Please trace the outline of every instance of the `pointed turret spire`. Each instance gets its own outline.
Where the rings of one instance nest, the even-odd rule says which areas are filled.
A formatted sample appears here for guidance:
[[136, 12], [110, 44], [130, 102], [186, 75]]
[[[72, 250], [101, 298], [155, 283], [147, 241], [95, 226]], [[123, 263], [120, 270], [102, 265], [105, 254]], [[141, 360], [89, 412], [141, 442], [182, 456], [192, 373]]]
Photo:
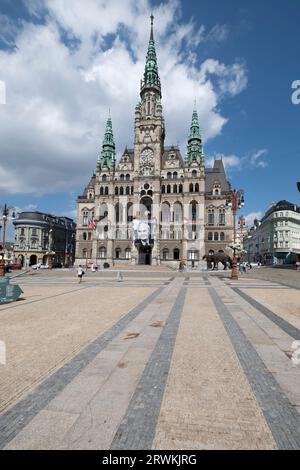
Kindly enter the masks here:
[[110, 115], [110, 109], [109, 112], [109, 116], [107, 120], [105, 133], [103, 140], [101, 153], [98, 156], [97, 164], [100, 168], [105, 167], [114, 169], [115, 165], [115, 144], [113, 135], [112, 122]]
[[194, 108], [192, 116], [192, 120], [191, 124], [190, 131], [188, 138], [186, 161], [189, 165], [193, 162], [200, 164], [204, 164], [204, 155], [202, 141], [198, 119], [198, 114], [196, 108]]
[[150, 37], [149, 41], [145, 67], [144, 74], [141, 86], [141, 94], [145, 89], [152, 88], [156, 89], [159, 93], [159, 96], [161, 96], [161, 90], [160, 79], [158, 73], [158, 69], [154, 38], [153, 27], [153, 23], [154, 17], [151, 13], [151, 24]]

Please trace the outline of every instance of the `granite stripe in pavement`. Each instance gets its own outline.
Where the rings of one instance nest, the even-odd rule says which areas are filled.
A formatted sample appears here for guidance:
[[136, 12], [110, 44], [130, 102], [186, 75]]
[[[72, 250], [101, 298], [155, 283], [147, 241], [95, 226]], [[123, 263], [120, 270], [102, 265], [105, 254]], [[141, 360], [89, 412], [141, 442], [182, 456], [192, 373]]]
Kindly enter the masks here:
[[296, 449], [300, 449], [300, 415], [288, 399], [273, 376], [268, 370], [253, 346], [230, 313], [230, 306], [228, 309], [219, 297], [215, 289], [212, 286], [209, 291], [218, 313], [222, 321], [230, 339], [235, 349], [237, 355], [267, 422], [279, 449], [285, 450]]
[[232, 290], [242, 297], [245, 300], [253, 307], [259, 311], [264, 315], [270, 320], [278, 326], [286, 333], [293, 338], [300, 341], [300, 330], [288, 322], [254, 299], [250, 296], [245, 293], [238, 288], [233, 288], [232, 286]]
[[114, 450], [147, 449], [151, 449], [155, 434], [157, 422], [159, 414], [169, 371], [174, 347], [184, 303], [187, 289], [182, 287], [179, 292], [173, 306], [169, 317], [164, 329], [148, 362], [134, 394], [129, 404], [126, 414], [117, 431], [113, 440], [110, 448]]

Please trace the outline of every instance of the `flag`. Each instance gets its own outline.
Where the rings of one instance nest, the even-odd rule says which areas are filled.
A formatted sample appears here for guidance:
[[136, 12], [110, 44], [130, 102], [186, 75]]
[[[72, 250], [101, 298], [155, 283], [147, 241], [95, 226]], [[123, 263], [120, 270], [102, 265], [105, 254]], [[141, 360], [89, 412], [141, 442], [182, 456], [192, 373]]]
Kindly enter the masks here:
[[95, 218], [89, 220], [89, 227], [91, 230], [95, 230], [96, 228], [96, 223], [94, 219]]

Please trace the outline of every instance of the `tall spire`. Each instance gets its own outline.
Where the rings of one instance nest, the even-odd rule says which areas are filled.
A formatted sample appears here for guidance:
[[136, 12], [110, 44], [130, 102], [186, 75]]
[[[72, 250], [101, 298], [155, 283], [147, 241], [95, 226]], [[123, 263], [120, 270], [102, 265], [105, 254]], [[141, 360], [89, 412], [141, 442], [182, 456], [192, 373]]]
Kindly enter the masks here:
[[102, 149], [98, 157], [97, 161], [97, 165], [101, 168], [105, 167], [113, 169], [115, 166], [115, 145], [112, 126], [112, 121], [110, 115], [110, 110], [109, 112], [109, 116], [107, 120], [106, 127], [102, 145]]
[[150, 18], [151, 20], [151, 28], [150, 37], [150, 41], [154, 41], [153, 27], [153, 23], [154, 17], [152, 13], [151, 14]]
[[155, 88], [158, 92], [161, 97], [161, 90], [160, 79], [158, 73], [158, 69], [154, 38], [153, 27], [153, 23], [154, 17], [151, 13], [151, 24], [150, 37], [149, 41], [145, 67], [143, 79], [141, 87], [141, 93], [146, 89], [151, 88]]
[[192, 116], [192, 120], [191, 124], [190, 131], [188, 138], [186, 161], [189, 165], [193, 162], [200, 164], [204, 164], [204, 155], [202, 141], [198, 119], [198, 114], [196, 108], [194, 108]]

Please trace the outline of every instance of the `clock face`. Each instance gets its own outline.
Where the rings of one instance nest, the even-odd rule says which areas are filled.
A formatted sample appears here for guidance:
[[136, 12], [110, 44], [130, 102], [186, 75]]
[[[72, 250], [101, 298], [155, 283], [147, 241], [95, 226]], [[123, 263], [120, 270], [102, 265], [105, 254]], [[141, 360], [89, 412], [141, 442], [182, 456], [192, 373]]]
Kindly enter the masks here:
[[148, 149], [143, 150], [141, 154], [141, 160], [144, 165], [152, 165], [153, 163], [153, 151], [151, 149], [147, 148]]

